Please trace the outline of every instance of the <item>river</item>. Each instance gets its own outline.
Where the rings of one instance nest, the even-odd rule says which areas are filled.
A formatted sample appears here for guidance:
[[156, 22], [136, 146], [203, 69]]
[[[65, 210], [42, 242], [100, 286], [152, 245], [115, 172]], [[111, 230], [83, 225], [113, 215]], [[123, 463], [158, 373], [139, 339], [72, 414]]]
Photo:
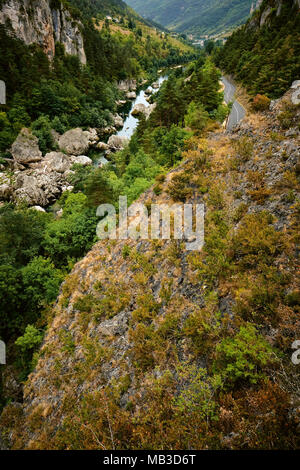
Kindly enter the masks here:
[[[132, 111], [137, 104], [144, 104], [147, 108], [150, 104], [146, 99], [147, 95], [145, 92], [148, 86], [140, 90], [137, 95], [136, 99], [135, 99], [130, 102], [130, 107], [129, 111], [121, 113], [120, 114], [124, 119], [125, 115], [126, 117], [124, 121], [124, 125], [121, 130], [120, 130], [114, 135], [125, 137], [130, 140], [136, 129], [138, 125], [139, 120], [132, 115]], [[159, 84], [159, 88], [154, 89], [150, 86], [152, 90], [152, 95], [158, 92], [163, 82], [167, 80], [168, 75], [162, 75], [154, 82]], [[97, 165], [103, 165], [109, 162], [108, 161], [103, 154], [97, 161]]]
[[[138, 119], [132, 115], [132, 111], [137, 104], [142, 104], [147, 107], [150, 105], [146, 99], [147, 95], [145, 93], [145, 89], [142, 89], [138, 94], [136, 99], [132, 102], [130, 112], [125, 120], [123, 128], [119, 131], [116, 135], [128, 138], [129, 139], [131, 138], [138, 125]], [[158, 91], [162, 84], [169, 76], [165, 75], [164, 76], [160, 76], [156, 83], [158, 83], [159, 87], [158, 89], [153, 89], [151, 86], [152, 91], [152, 95]]]

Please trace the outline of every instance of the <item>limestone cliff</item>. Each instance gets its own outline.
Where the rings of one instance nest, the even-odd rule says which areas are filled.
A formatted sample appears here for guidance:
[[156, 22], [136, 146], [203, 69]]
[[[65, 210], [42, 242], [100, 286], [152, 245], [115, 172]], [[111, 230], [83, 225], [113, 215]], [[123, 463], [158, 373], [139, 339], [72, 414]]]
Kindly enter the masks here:
[[[269, 22], [274, 11], [276, 12], [276, 17], [280, 16], [284, 2], [284, 0], [269, 0], [268, 2], [264, 2], [258, 1], [255, 9], [253, 5], [252, 13], [256, 12], [249, 22], [249, 24], [252, 28], [253, 26], [258, 27], [262, 27]], [[292, 8], [296, 7], [300, 8], [300, 0], [293, 0], [290, 2]]]
[[15, 36], [23, 41], [27, 44], [39, 44], [47, 55], [51, 61], [55, 54], [55, 42], [63, 44], [66, 54], [77, 55], [81, 63], [86, 64], [86, 57], [83, 44], [83, 39], [81, 31], [82, 24], [73, 18], [70, 11], [58, 1], [44, 0], [4, 0], [0, 5], [0, 23], [12, 29]]

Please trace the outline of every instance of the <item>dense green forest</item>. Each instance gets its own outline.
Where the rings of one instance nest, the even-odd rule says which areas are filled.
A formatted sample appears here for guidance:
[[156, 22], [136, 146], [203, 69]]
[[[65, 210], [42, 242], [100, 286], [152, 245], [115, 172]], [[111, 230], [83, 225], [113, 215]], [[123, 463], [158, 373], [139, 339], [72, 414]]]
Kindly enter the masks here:
[[126, 2], [146, 18], [156, 21], [173, 30], [183, 33], [192, 33], [198, 35], [210, 34], [224, 31], [244, 23], [249, 15], [253, 0], [226, 0], [224, 1], [216, 0], [129, 0]]
[[282, 95], [296, 78], [300, 76], [300, 18], [299, 9], [293, 0], [286, 0], [282, 5], [280, 15], [277, 15], [277, 11], [274, 7], [267, 21], [263, 26], [259, 27], [261, 15], [267, 5], [266, 1], [262, 5], [261, 10], [256, 12], [253, 18], [244, 26], [233, 33], [223, 48], [215, 51], [215, 60], [218, 66], [230, 74], [234, 75], [248, 90], [252, 94], [262, 93], [271, 98], [277, 98]]
[[54, 147], [50, 132], [51, 128], [61, 133], [73, 127], [104, 127], [110, 123], [110, 112], [116, 110], [115, 102], [119, 95], [114, 83], [121, 79], [145, 77], [154, 73], [160, 67], [187, 61], [196, 56], [192, 50], [181, 50], [165, 39], [147, 37], [144, 42], [140, 36], [133, 34], [136, 26], [130, 19], [125, 20], [133, 31], [129, 36], [115, 35], [108, 28], [104, 28], [101, 32], [95, 29], [92, 20], [86, 17], [84, 21], [83, 37], [88, 66], [82, 66], [77, 57], [65, 55], [63, 47], [57, 43], [55, 57], [51, 67], [47, 58], [37, 45], [27, 46], [11, 34], [8, 27], [0, 25], [0, 76], [7, 84], [7, 107], [2, 107], [0, 118], [0, 156], [7, 156], [6, 152], [22, 127], [32, 125], [33, 129], [40, 139], [40, 145], [43, 152]]

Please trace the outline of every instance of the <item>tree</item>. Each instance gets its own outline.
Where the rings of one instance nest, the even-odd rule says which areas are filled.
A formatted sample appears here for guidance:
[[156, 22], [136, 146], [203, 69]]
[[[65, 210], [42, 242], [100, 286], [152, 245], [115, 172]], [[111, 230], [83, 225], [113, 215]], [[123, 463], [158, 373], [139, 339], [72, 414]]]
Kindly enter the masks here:
[[197, 104], [193, 101], [189, 104], [188, 108], [187, 113], [185, 116], [185, 123], [187, 127], [200, 131], [204, 130], [209, 120], [209, 115], [207, 111], [205, 111], [204, 106], [201, 104]]

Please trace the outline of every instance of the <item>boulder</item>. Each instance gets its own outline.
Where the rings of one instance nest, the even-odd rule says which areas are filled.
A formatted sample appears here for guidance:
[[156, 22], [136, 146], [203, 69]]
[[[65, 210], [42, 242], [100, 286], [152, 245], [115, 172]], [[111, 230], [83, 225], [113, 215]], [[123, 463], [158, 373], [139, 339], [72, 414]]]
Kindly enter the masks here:
[[145, 94], [148, 95], [152, 94], [153, 93], [153, 89], [150, 87], [149, 87], [145, 90]]
[[131, 113], [134, 116], [138, 116], [142, 114], [146, 114], [147, 112], [147, 108], [144, 104], [140, 103], [141, 104], [136, 104], [133, 109]]
[[53, 171], [49, 173], [44, 172], [44, 169], [31, 174], [22, 172], [17, 175], [15, 183], [15, 190], [13, 194], [13, 199], [17, 202], [24, 201], [30, 206], [37, 206], [44, 207], [53, 202], [60, 196], [64, 182], [64, 180], [61, 174]]
[[108, 143], [108, 145], [111, 150], [116, 151], [124, 149], [127, 145], [128, 145], [129, 141], [126, 137], [116, 136], [118, 135], [113, 135], [109, 138]]
[[64, 151], [69, 155], [74, 155], [78, 156], [86, 153], [91, 145], [95, 145], [99, 139], [97, 133], [96, 129], [89, 129], [88, 131], [84, 131], [80, 128], [76, 128], [68, 131], [62, 135], [59, 139], [59, 148]]
[[66, 192], [67, 191], [71, 191], [69, 192], [73, 191], [74, 187], [75, 186], [68, 185], [66, 185], [62, 187], [62, 193]]
[[43, 168], [47, 171], [49, 172], [54, 171], [60, 173], [64, 173], [71, 168], [71, 162], [70, 158], [61, 152], [51, 152], [46, 154], [43, 160]]
[[88, 166], [93, 164], [93, 163], [92, 159], [84, 155], [79, 155], [81, 156], [75, 156], [71, 157], [72, 164], [79, 164], [84, 166]]
[[127, 99], [136, 99], [137, 96], [135, 92], [133, 90], [132, 92], [128, 92], [126, 95]]
[[159, 89], [159, 83], [158, 82], [154, 82], [152, 85], [152, 88], [155, 89]]
[[33, 209], [39, 212], [44, 212], [44, 213], [46, 212], [45, 209], [39, 206], [32, 206], [31, 209]]
[[14, 193], [13, 198], [16, 202], [26, 202], [28, 205], [33, 206], [37, 205], [40, 206], [46, 206], [48, 202], [46, 196], [44, 192], [40, 187], [37, 180], [34, 176], [25, 175], [19, 174], [16, 180], [16, 186], [17, 188]]
[[97, 145], [97, 149], [104, 151], [108, 150], [109, 148], [108, 144], [107, 144], [103, 142], [99, 142]]
[[114, 126], [117, 128], [122, 128], [124, 125], [124, 121], [122, 117], [118, 114], [117, 114], [113, 116]]
[[113, 134], [117, 132], [117, 129], [113, 126], [108, 126], [106, 127], [99, 130], [99, 131], [101, 135], [109, 135]]
[[33, 135], [29, 129], [23, 128], [15, 141], [12, 145], [11, 149], [11, 153], [15, 161], [19, 164], [27, 164], [40, 161], [42, 158], [42, 153], [39, 148], [39, 142], [37, 137]]
[[97, 134], [97, 129], [93, 128], [89, 128], [88, 131], [84, 131], [88, 137], [90, 144], [90, 145], [94, 145], [99, 141], [98, 132]]
[[10, 197], [12, 193], [12, 187], [8, 184], [0, 184], [0, 200], [8, 200]]
[[10, 180], [5, 173], [0, 173], [0, 199], [3, 200], [7, 200], [10, 198], [13, 189], [11, 185]]
[[148, 119], [150, 115], [156, 107], [156, 103], [153, 104], [149, 106], [145, 106], [144, 104], [138, 104], [133, 108], [132, 113], [133, 116], [139, 116], [143, 113], [147, 120]]

